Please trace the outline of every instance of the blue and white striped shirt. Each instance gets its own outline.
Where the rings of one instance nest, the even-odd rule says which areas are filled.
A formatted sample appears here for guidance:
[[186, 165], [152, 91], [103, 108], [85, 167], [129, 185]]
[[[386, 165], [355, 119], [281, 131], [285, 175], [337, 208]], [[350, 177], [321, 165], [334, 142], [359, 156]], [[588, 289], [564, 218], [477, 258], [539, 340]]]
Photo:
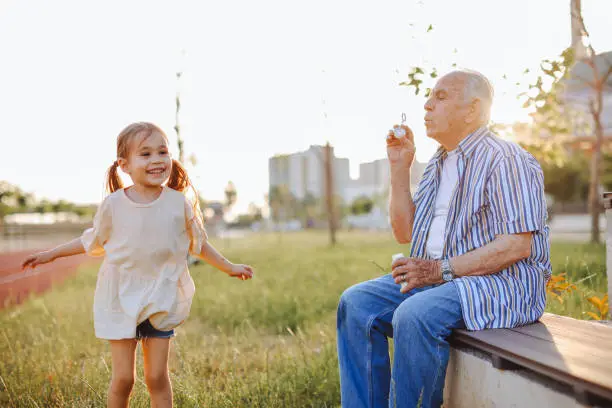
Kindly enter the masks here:
[[[464, 319], [468, 330], [513, 327], [536, 321], [543, 314], [546, 303], [546, 283], [551, 273], [549, 235], [542, 169], [535, 158], [515, 143], [502, 140], [483, 127], [463, 139], [458, 146], [458, 182], [451, 200], [446, 225], [442, 258], [450, 258], [464, 254], [494, 241], [496, 235], [533, 232], [531, 256], [493, 275], [461, 277], [454, 280], [460, 297]], [[412, 236], [411, 257], [428, 258], [426, 244], [446, 151], [441, 147], [428, 163], [413, 199], [416, 207]]]

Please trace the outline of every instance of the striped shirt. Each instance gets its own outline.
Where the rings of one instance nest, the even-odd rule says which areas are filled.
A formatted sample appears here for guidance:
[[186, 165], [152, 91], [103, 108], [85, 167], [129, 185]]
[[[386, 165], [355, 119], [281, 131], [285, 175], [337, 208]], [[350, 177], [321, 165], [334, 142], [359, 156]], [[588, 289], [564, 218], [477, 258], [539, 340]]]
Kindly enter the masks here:
[[[527, 324], [537, 320], [543, 314], [546, 303], [546, 283], [551, 273], [549, 235], [542, 169], [535, 158], [515, 143], [502, 140], [483, 127], [463, 139], [458, 146], [459, 158], [457, 162], [458, 181], [452, 196], [446, 223], [442, 258], [456, 257], [488, 244], [495, 239], [495, 235], [533, 232], [530, 256], [497, 273], [484, 276], [469, 276], [454, 279], [460, 297], [464, 319], [468, 330], [479, 330], [487, 328], [506, 328]], [[441, 146], [428, 163], [413, 199], [416, 207], [412, 236], [411, 257], [427, 258], [426, 244], [433, 215], [433, 210], [446, 152]]]

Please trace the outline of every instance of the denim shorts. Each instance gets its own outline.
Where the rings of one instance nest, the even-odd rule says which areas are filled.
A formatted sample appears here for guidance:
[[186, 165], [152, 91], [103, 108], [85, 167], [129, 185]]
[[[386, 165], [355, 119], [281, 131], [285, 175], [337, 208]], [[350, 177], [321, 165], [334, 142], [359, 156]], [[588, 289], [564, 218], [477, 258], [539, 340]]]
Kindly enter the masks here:
[[153, 327], [149, 320], [149, 318], [141, 323], [136, 327], [136, 339], [151, 338], [169, 338], [174, 337], [175, 333], [173, 329], [168, 331], [161, 331]]

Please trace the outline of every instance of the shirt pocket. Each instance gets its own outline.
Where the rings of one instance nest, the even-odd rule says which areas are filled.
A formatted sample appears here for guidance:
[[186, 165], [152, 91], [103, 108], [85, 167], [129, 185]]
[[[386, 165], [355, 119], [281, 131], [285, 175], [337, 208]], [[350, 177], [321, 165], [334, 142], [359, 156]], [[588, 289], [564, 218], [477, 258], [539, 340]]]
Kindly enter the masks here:
[[455, 229], [454, 239], [460, 242], [464, 242], [466, 247], [470, 250], [482, 245], [484, 243], [478, 242], [479, 237], [483, 235], [481, 230], [486, 227], [486, 223], [488, 208], [488, 204], [486, 201], [484, 193], [479, 192], [470, 196], [462, 202], [457, 204], [458, 216], [455, 221]]

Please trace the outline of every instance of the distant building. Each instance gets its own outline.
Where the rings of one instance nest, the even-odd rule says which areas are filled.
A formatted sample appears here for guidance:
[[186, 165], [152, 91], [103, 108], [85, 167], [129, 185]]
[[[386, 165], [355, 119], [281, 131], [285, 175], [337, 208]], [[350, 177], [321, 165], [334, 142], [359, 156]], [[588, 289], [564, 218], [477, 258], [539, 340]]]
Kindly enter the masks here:
[[[269, 159], [269, 187], [286, 186], [291, 194], [296, 198], [302, 201], [308, 194], [318, 199], [325, 196], [324, 152], [325, 146], [313, 145], [306, 151], [289, 154], [277, 155]], [[335, 157], [332, 147], [333, 173], [336, 194], [342, 196], [344, 190], [350, 182], [349, 159]]]
[[[277, 155], [269, 159], [269, 188], [284, 186], [296, 199], [303, 200], [308, 194], [317, 199], [325, 197], [324, 156], [324, 146], [311, 146], [308, 150], [291, 154]], [[336, 158], [332, 151], [335, 193], [347, 204], [351, 203], [354, 199], [360, 196], [374, 197], [383, 196], [385, 200], [389, 190], [389, 164], [387, 158], [360, 164], [359, 179], [350, 179], [350, 162], [348, 158]], [[411, 174], [411, 186], [414, 191], [423, 173], [425, 165], [415, 160]]]

